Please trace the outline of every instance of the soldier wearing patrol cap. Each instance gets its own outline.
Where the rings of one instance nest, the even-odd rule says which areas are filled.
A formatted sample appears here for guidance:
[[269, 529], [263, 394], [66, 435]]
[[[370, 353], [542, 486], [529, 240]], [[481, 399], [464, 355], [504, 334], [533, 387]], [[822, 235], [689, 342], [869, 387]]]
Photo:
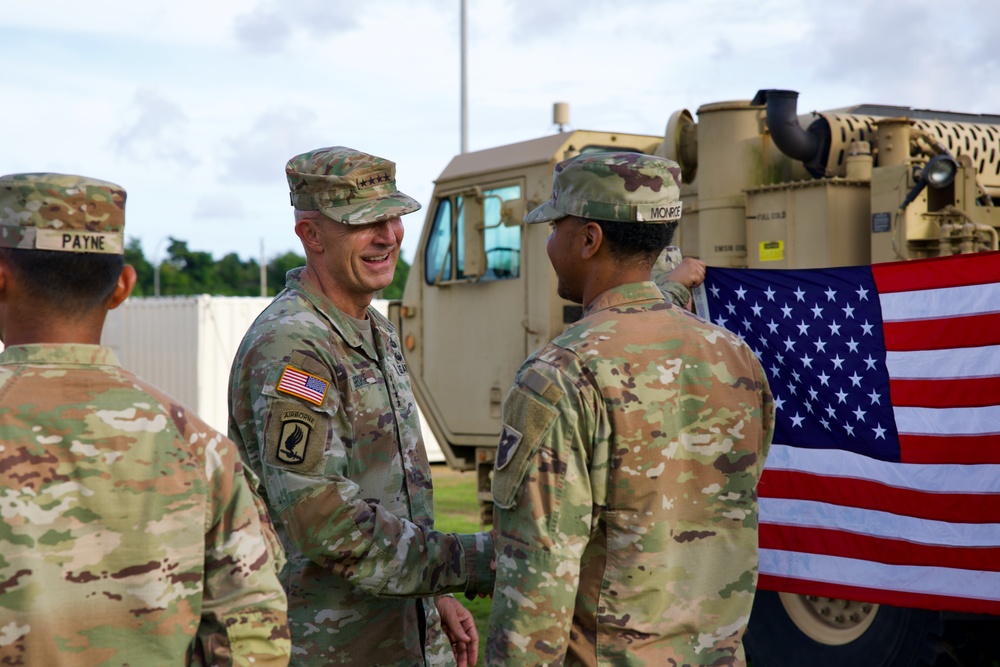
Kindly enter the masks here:
[[115, 184], [79, 176], [56, 174], [20, 174], [0, 177], [0, 337], [7, 346], [0, 355], [0, 594], [0, 664], [78, 666], [104, 664], [159, 665], [225, 664], [286, 666], [290, 650], [286, 621], [286, 599], [277, 576], [278, 563], [269, 558], [266, 539], [277, 543], [263, 507], [256, 503], [234, 445], [168, 396], [122, 368], [111, 349], [99, 345], [105, 314], [125, 301], [136, 281], [135, 271], [122, 261], [125, 191]]
[[472, 616], [449, 592], [484, 593], [492, 591], [492, 542], [489, 533], [447, 534], [434, 530], [431, 477], [407, 369], [394, 327], [370, 305], [375, 293], [391, 284], [403, 236], [401, 216], [418, 210], [420, 204], [396, 189], [394, 162], [349, 148], [329, 146], [294, 157], [285, 165], [297, 235], [305, 250], [306, 266], [288, 272], [285, 288], [259, 316], [246, 335], [234, 361], [230, 379], [230, 433], [250, 465], [263, 479], [267, 501], [290, 559], [282, 577], [288, 593], [294, 665], [475, 665], [479, 640]]
[[528, 223], [551, 223], [547, 249], [563, 297], [584, 305], [584, 317], [526, 360], [506, 398], [493, 478], [497, 573], [486, 651], [488, 665], [745, 665], [741, 642], [755, 591], [757, 560], [757, 511], [755, 489], [773, 431], [773, 401], [760, 363], [741, 339], [664, 300], [649, 273], [682, 213], [679, 197], [680, 170], [675, 162], [634, 152], [587, 153], [556, 165], [551, 199], [525, 216]]

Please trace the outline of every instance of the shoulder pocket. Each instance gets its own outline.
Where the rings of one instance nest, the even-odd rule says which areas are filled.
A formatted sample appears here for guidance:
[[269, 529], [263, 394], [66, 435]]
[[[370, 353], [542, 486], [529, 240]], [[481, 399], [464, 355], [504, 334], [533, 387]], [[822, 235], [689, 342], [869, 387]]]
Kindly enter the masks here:
[[[305, 474], [317, 474], [323, 470], [331, 419], [339, 402], [337, 390], [329, 369], [308, 356], [296, 352], [291, 355], [287, 362], [278, 362], [270, 369], [262, 392], [267, 400], [263, 443], [265, 464]], [[300, 373], [296, 377], [289, 369]]]
[[521, 387], [516, 387], [507, 397], [504, 407], [504, 424], [497, 451], [492, 483], [493, 501], [504, 510], [512, 507], [529, 468], [536, 455], [541, 443], [551, 429], [558, 415], [557, 410], [538, 399]]

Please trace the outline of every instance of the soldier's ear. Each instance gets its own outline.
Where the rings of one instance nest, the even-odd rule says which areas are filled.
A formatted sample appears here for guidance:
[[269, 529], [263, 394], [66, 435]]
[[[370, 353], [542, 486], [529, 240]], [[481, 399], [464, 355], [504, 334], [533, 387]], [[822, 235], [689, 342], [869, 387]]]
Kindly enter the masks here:
[[596, 255], [603, 244], [603, 230], [598, 223], [591, 221], [587, 221], [580, 230], [582, 244], [581, 245], [581, 259], [589, 259]]
[[311, 217], [302, 216], [304, 217], [297, 217], [294, 230], [306, 249], [316, 253], [322, 253], [324, 250], [324, 245], [317, 228], [317, 222]]
[[127, 299], [133, 290], [137, 280], [137, 275], [135, 269], [130, 265], [125, 264], [123, 268], [108, 304], [108, 308], [112, 309], [116, 308]]

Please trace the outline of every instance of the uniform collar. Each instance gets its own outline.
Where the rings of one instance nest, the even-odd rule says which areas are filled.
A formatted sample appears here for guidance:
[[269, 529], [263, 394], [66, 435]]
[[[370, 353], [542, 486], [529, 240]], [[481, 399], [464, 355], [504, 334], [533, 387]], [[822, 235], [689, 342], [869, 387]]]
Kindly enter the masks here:
[[588, 305], [583, 314], [585, 316], [601, 310], [633, 303], [645, 301], [664, 301], [663, 295], [655, 283], [651, 281], [626, 284], [609, 289], [600, 294]]
[[[289, 271], [286, 275], [286, 288], [296, 291], [303, 295], [323, 317], [329, 321], [331, 325], [350, 347], [357, 348], [362, 347], [364, 339], [352, 323], [351, 318], [344, 313], [324, 294], [311, 282], [302, 279], [303, 266]], [[386, 338], [388, 334], [383, 319], [376, 309], [370, 305], [366, 309], [377, 339], [381, 337]]]
[[4, 349], [0, 356], [0, 364], [35, 364], [93, 366], [111, 366], [120, 367], [121, 365], [116, 355], [111, 348], [99, 345], [79, 344], [33, 344], [12, 346]]

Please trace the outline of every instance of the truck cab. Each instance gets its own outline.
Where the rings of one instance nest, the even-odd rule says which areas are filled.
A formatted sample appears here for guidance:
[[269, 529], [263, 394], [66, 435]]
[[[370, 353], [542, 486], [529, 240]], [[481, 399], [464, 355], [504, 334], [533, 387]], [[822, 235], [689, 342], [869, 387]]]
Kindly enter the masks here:
[[454, 157], [435, 183], [434, 192], [401, 303], [394, 310], [416, 397], [450, 465], [457, 470], [477, 470], [484, 523], [490, 520], [489, 474], [499, 432], [502, 402], [519, 366], [526, 357], [579, 317], [580, 307], [556, 296], [556, 278], [544, 250], [548, 225], [524, 225], [525, 212], [549, 199], [552, 174], [556, 163], [584, 152], [611, 149], [651, 153], [661, 142], [660, 137], [585, 131], [573, 131]]

